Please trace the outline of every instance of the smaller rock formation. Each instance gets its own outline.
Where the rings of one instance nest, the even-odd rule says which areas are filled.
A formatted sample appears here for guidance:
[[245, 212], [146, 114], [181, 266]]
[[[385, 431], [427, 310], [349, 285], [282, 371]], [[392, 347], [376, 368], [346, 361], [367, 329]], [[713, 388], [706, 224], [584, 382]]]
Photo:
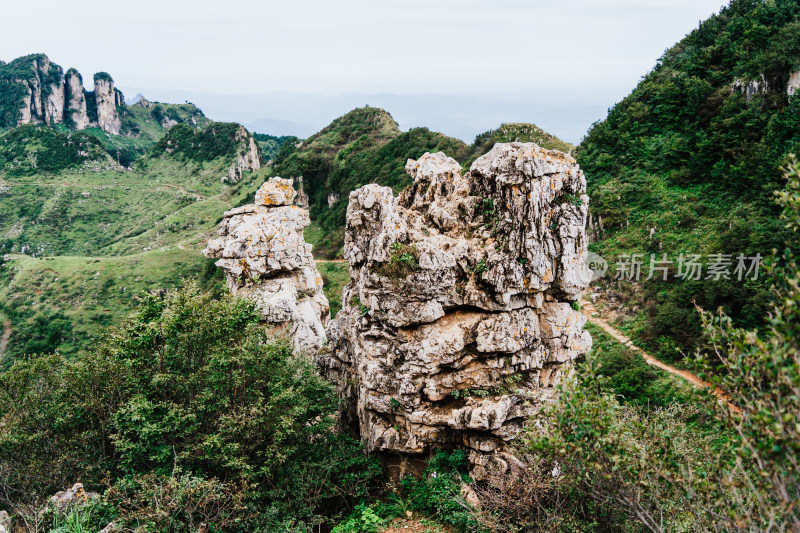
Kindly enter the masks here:
[[234, 183], [238, 182], [241, 178], [244, 172], [257, 170], [261, 168], [261, 160], [256, 140], [244, 127], [240, 127], [235, 134], [235, 139], [240, 145], [237, 152], [237, 159], [228, 170], [227, 181]]
[[303, 185], [303, 175], [296, 178], [298, 186], [298, 193], [297, 197], [294, 204], [305, 209], [309, 209], [309, 200], [308, 196], [305, 191]]
[[65, 491], [60, 491], [53, 496], [50, 497], [49, 503], [53, 506], [59, 509], [64, 509], [72, 505], [83, 503], [96, 499], [100, 497], [98, 493], [90, 492], [85, 491], [82, 483], [77, 483]]
[[278, 333], [286, 333], [292, 338], [295, 349], [315, 354], [327, 341], [325, 327], [330, 320], [329, 303], [322, 290], [322, 279], [316, 268], [310, 245], [305, 242], [302, 231], [310, 222], [308, 210], [292, 205], [296, 194], [291, 180], [273, 177], [256, 192], [255, 203], [227, 211], [218, 231], [220, 238], [209, 241], [203, 253], [208, 257], [219, 258], [215, 265], [225, 270], [228, 288], [233, 293], [255, 302], [262, 314], [264, 321], [274, 325]]
[[9, 515], [7, 511], [3, 510], [0, 513], [0, 533], [10, 533], [12, 526], [11, 520]]
[[787, 86], [787, 95], [790, 97], [794, 96], [796, 92], [800, 89], [800, 71], [791, 73]]

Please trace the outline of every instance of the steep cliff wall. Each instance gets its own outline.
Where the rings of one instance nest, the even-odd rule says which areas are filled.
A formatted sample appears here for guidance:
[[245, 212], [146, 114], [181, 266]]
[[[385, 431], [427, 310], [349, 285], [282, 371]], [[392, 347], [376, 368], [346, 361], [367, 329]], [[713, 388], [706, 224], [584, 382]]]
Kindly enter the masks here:
[[45, 54], [36, 54], [17, 59], [6, 65], [0, 65], [0, 126], [8, 127], [29, 124], [58, 124], [65, 123], [78, 130], [96, 126], [111, 134], [120, 134], [121, 123], [118, 109], [125, 105], [122, 93], [114, 88], [113, 79], [106, 73], [95, 74], [95, 91], [88, 93], [84, 91], [81, 75], [74, 69], [69, 69], [65, 74], [60, 66], [53, 64]]
[[66, 122], [71, 124], [75, 129], [80, 130], [84, 129], [90, 126], [90, 121], [88, 116], [87, 105], [84, 90], [82, 77], [78, 71], [70, 68], [65, 75], [65, 99], [66, 103], [65, 118]]
[[344, 255], [350, 266], [351, 281], [342, 294], [343, 308], [329, 328], [330, 350], [319, 357], [321, 367], [338, 385], [349, 406], [344, 415], [358, 428], [368, 450], [422, 455], [438, 447], [463, 447], [471, 450], [473, 462], [480, 465], [482, 454], [499, 451], [518, 434], [526, 420], [553, 395], [553, 390], [574, 359], [588, 352], [592, 339], [582, 329], [585, 319], [571, 308], [592, 277], [585, 263], [587, 253], [586, 224], [588, 205], [585, 178], [570, 155], [542, 149], [535, 144], [501, 143], [474, 162], [469, 173], [462, 177], [459, 163], [440, 152], [409, 161], [406, 167], [414, 183], [396, 198], [389, 187], [367, 185], [349, 194]]

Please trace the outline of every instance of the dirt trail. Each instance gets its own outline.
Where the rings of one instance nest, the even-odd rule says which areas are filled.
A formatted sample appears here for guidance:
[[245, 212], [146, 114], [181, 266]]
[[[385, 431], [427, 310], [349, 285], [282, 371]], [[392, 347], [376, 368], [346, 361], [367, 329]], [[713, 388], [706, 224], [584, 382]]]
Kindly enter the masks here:
[[184, 195], [189, 196], [193, 196], [197, 202], [206, 199], [206, 197], [197, 193], [188, 191], [185, 187], [177, 185], [171, 184], [161, 184], [159, 185], [174, 188], [180, 190]]
[[732, 412], [739, 413], [740, 409], [730, 401], [729, 396], [723, 391], [711, 383], [701, 379], [690, 372], [676, 368], [657, 359], [637, 346], [626, 336], [598, 315], [598, 311], [592, 303], [581, 300], [582, 311], [585, 317], [631, 350], [641, 355], [647, 364], [654, 366], [679, 377], [690, 383], [697, 388], [711, 388], [713, 393], [719, 400], [724, 402]]

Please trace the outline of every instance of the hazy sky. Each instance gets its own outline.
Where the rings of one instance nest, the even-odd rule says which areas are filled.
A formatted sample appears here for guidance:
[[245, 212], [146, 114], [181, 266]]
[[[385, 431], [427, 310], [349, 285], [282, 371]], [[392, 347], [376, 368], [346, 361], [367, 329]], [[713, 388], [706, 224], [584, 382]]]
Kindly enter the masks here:
[[[284, 91], [328, 96], [343, 93], [441, 94], [472, 95], [541, 104], [552, 98], [608, 106], [621, 99], [652, 66], [663, 51], [720, 8], [724, 0], [405, 0], [197, 1], [62, 1], [7, 2], [0, 24], [0, 59], [7, 60], [32, 52], [44, 52], [64, 68], [75, 67], [90, 81], [92, 72], [108, 70], [120, 88], [249, 95]], [[292, 116], [267, 117], [255, 110], [254, 118], [292, 120]]]

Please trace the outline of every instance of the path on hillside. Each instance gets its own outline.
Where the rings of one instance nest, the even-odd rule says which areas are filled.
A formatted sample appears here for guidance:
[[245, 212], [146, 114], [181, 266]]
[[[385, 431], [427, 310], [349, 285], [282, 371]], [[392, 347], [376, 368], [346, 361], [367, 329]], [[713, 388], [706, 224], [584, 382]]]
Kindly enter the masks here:
[[194, 196], [196, 201], [200, 201], [206, 199], [206, 197], [197, 193], [188, 191], [185, 187], [177, 185], [163, 183], [158, 185], [179, 189], [185, 196]]
[[637, 346], [624, 334], [612, 326], [604, 319], [600, 317], [596, 308], [593, 304], [584, 300], [585, 301], [581, 301], [582, 312], [586, 318], [598, 326], [629, 349], [641, 355], [647, 364], [654, 366], [679, 377], [690, 383], [697, 388], [710, 388], [715, 396], [726, 404], [731, 411], [739, 413], [740, 409], [730, 401], [730, 397], [723, 391], [710, 382], [701, 379], [690, 372], [676, 368], [663, 362], [649, 354]]

